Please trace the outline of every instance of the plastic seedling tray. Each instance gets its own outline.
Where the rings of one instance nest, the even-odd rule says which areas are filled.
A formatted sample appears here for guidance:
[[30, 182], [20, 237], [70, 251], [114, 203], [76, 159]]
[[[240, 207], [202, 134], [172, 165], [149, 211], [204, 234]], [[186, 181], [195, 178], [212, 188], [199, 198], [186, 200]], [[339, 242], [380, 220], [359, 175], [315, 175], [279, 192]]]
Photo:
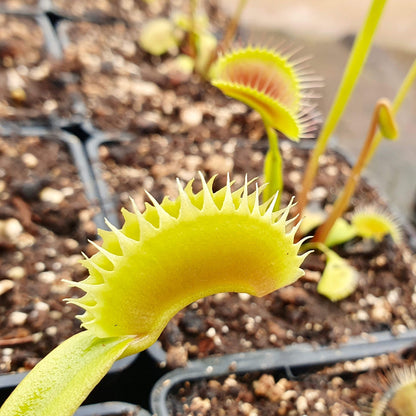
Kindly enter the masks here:
[[294, 374], [301, 374], [309, 372], [325, 365], [355, 360], [395, 352], [412, 346], [415, 342], [415, 337], [398, 337], [393, 342], [387, 334], [381, 334], [376, 342], [370, 344], [358, 339], [345, 346], [338, 348], [322, 347], [314, 348], [308, 344], [290, 346], [283, 350], [276, 349], [270, 350], [262, 350], [246, 353], [227, 355], [221, 357], [209, 358], [190, 362], [186, 368], [176, 369], [164, 375], [155, 385], [151, 395], [151, 411], [160, 416], [168, 416], [172, 414], [169, 404], [169, 395], [174, 393], [184, 382], [192, 383], [203, 379], [207, 380], [219, 378], [232, 374], [244, 375], [250, 373], [279, 373], [290, 379], [294, 378]]

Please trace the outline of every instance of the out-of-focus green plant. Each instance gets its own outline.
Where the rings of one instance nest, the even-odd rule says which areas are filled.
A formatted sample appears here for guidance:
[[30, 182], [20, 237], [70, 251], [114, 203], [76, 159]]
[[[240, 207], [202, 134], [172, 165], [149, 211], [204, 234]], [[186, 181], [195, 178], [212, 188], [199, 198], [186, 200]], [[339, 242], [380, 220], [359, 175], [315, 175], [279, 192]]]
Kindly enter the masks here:
[[117, 359], [143, 350], [154, 343], [172, 316], [185, 306], [202, 297], [221, 292], [245, 292], [257, 296], [262, 296], [295, 281], [304, 274], [300, 267], [306, 254], [297, 254], [302, 242], [294, 242], [296, 228], [289, 227], [288, 215], [291, 206], [277, 212], [273, 209], [277, 198], [260, 204], [261, 189], [249, 194], [248, 183], [233, 192], [229, 180], [226, 186], [215, 193], [212, 188], [213, 179], [206, 183], [201, 174], [202, 190], [194, 194], [191, 181], [184, 189], [179, 185], [179, 196], [173, 202], [166, 197], [160, 205], [149, 195], [153, 205], [148, 205], [143, 214], [134, 206], [134, 212], [123, 210], [125, 222], [120, 230], [109, 224], [110, 231], [101, 231], [102, 246], [96, 245], [98, 252], [83, 262], [89, 271], [89, 277], [82, 282], [68, 282], [86, 292], [82, 298], [68, 300], [86, 311], [79, 317], [85, 330], [62, 343], [38, 364], [22, 381], [0, 409], [0, 416], [70, 416]]
[[[209, 79], [211, 75], [211, 67], [216, 60], [219, 52], [226, 50], [230, 45], [234, 39], [242, 12], [248, 0], [240, 0], [238, 4], [235, 12], [223, 34], [219, 34], [220, 42], [212, 31], [208, 17], [204, 14], [199, 13], [198, 8], [199, 0], [189, 0], [189, 14], [179, 13], [175, 14], [170, 18], [155, 18], [150, 20], [142, 27], [138, 42], [140, 47], [145, 51], [153, 55], [159, 56], [168, 52], [172, 52], [181, 58], [178, 63], [178, 69], [181, 70], [181, 61], [183, 61], [183, 56], [187, 56], [192, 64], [192, 70], [205, 79]], [[180, 49], [183, 54], [177, 54]]]

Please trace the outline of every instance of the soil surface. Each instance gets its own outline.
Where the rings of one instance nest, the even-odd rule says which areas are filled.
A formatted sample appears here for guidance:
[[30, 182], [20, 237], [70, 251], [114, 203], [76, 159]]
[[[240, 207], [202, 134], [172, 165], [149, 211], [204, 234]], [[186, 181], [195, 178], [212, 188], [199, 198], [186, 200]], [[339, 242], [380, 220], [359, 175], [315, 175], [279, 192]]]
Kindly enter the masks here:
[[64, 298], [81, 295], [76, 289], [71, 289], [62, 279], [78, 281], [86, 277], [86, 271], [80, 263], [81, 251], [91, 251], [86, 239], [95, 239], [96, 229], [93, 220], [94, 213], [84, 195], [83, 186], [66, 145], [55, 140], [36, 136], [12, 137], [0, 137], [0, 298], [0, 373], [30, 369], [51, 350], [68, 337], [79, 331], [79, 321], [74, 318], [81, 310], [64, 302]]
[[50, 54], [42, 27], [35, 18], [14, 15], [0, 14], [0, 88], [2, 92], [0, 96], [0, 118], [9, 121], [19, 121], [20, 125], [33, 123], [39, 124], [50, 124], [52, 119], [59, 117], [70, 118], [73, 114], [73, 107], [75, 103], [74, 92], [71, 88], [67, 72], [62, 69], [59, 62]]
[[[295, 372], [295, 377], [284, 372], [267, 374], [257, 373], [242, 375], [231, 374], [227, 377], [195, 382], [186, 382], [170, 393], [167, 400], [170, 415], [174, 416], [195, 415], [206, 416], [210, 415], [245, 416], [267, 415], [314, 416], [322, 415], [339, 416], [355, 416], [369, 414], [373, 404], [379, 402], [384, 393], [391, 387], [389, 376], [393, 369], [398, 372], [404, 368], [413, 367], [416, 356], [416, 348], [405, 352], [366, 358], [355, 361], [349, 361], [319, 368], [307, 368]], [[382, 414], [397, 415], [391, 408]]]
[[[67, 66], [77, 77], [76, 85], [83, 97], [87, 108], [87, 116], [96, 127], [102, 130], [122, 132], [124, 131], [139, 132], [143, 129], [158, 130], [157, 124], [170, 123], [169, 110], [176, 95], [172, 90], [180, 89], [180, 84], [190, 80], [172, 67], [173, 55], [167, 54], [161, 57], [150, 56], [140, 48], [138, 42], [143, 22], [155, 16], [172, 16], [181, 9], [181, 2], [157, 2], [146, 4], [139, 0], [140, 10], [136, 8], [136, 13], [130, 13], [121, 20], [99, 24], [95, 22], [64, 22], [60, 29]], [[207, 2], [207, 9], [218, 27], [225, 27], [225, 20], [216, 7]], [[205, 97], [201, 96], [200, 83], [195, 81], [193, 88], [193, 100], [202, 101]], [[163, 103], [164, 111], [160, 111]], [[122, 13], [121, 7], [117, 12]], [[108, 9], [105, 13], [111, 13]]]

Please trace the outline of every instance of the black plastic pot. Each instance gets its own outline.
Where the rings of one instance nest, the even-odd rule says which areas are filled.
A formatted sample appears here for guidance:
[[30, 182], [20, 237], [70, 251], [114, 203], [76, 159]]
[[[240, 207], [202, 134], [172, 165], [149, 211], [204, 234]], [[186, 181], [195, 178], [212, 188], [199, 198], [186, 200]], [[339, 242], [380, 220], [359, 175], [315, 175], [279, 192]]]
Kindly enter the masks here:
[[230, 374], [245, 375], [252, 373], [261, 374], [278, 374], [289, 379], [294, 379], [297, 375], [315, 371], [326, 365], [360, 359], [400, 351], [410, 347], [416, 343], [415, 332], [413, 336], [399, 337], [393, 340], [385, 334], [380, 334], [376, 341], [371, 343], [358, 339], [353, 340], [347, 345], [338, 348], [324, 347], [315, 348], [308, 344], [300, 344], [287, 347], [283, 350], [275, 349], [262, 350], [245, 353], [227, 355], [220, 357], [191, 361], [186, 368], [176, 369], [164, 375], [154, 386], [151, 396], [151, 411], [159, 416], [169, 416], [173, 414], [169, 404], [169, 396], [174, 395], [178, 388], [186, 382], [192, 391], [192, 383], [203, 379], [207, 380], [223, 378]]
[[150, 414], [145, 410], [135, 405], [127, 403], [121, 402], [105, 402], [100, 404], [87, 405], [80, 407], [78, 411], [73, 415], [76, 416], [136, 416], [150, 416]]
[[87, 141], [85, 146], [87, 154], [94, 177], [104, 216], [113, 224], [119, 227], [120, 226], [119, 211], [117, 208], [116, 195], [112, 196], [109, 191], [108, 187], [102, 175], [101, 160], [100, 162], [99, 149], [100, 145], [105, 143], [118, 142], [129, 140], [130, 136], [127, 134], [123, 134], [123, 136], [116, 138], [109, 134], [108, 135], [98, 130], [91, 128], [90, 130], [91, 134], [91, 138]]

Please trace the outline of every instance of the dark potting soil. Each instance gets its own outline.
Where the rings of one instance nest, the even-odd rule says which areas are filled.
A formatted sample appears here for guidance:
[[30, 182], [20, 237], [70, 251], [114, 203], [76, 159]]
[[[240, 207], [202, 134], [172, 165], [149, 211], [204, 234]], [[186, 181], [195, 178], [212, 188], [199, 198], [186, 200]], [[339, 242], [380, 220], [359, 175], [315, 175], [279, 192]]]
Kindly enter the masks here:
[[0, 96], [0, 118], [7, 121], [34, 122], [45, 124], [52, 117], [62, 117], [67, 118], [72, 115], [73, 97], [73, 91], [68, 80], [68, 75], [60, 66], [56, 59], [49, 54], [44, 33], [41, 26], [34, 18], [14, 15], [0, 14], [0, 88], [2, 92]]
[[[186, 2], [157, 2], [142, 8], [131, 15], [138, 18], [134, 21], [116, 21], [112, 23], [100, 24], [89, 22], [65, 22], [60, 31], [63, 35], [66, 66], [78, 77], [77, 85], [85, 101], [89, 117], [96, 128], [107, 131], [162, 132], [167, 124], [178, 121], [176, 112], [178, 108], [187, 108], [189, 103], [196, 104], [196, 115], [190, 114], [183, 116], [188, 119], [193, 118], [190, 122], [198, 124], [199, 110], [202, 101], [209, 105], [211, 97], [207, 96], [201, 89], [199, 81], [193, 80], [191, 88], [182, 88], [191, 80], [173, 68], [174, 56], [166, 54], [161, 57], [151, 56], [141, 49], [138, 42], [143, 23], [155, 16], [170, 16], [179, 11], [186, 9]], [[226, 27], [226, 18], [219, 13], [216, 6], [207, 1], [204, 6], [213, 17], [212, 21], [219, 27]], [[160, 8], [151, 9], [158, 3]], [[182, 98], [176, 103], [178, 95]]]
[[79, 296], [80, 292], [70, 288], [62, 279], [77, 281], [86, 278], [86, 271], [80, 263], [81, 251], [91, 251], [86, 239], [95, 239], [96, 229], [93, 220], [94, 213], [84, 194], [83, 185], [66, 146], [53, 140], [47, 140], [36, 136], [18, 137], [0, 137], [0, 329], [0, 373], [30, 369], [51, 350], [64, 340], [79, 331], [80, 323], [73, 317], [81, 311], [72, 305], [67, 305], [62, 299], [73, 296]]
[[[242, 375], [231, 374], [221, 378], [187, 382], [170, 392], [167, 399], [169, 414], [173, 416], [197, 415], [204, 416], [214, 415], [241, 416], [271, 415], [310, 416], [326, 415], [335, 416], [357, 416], [371, 413], [372, 403], [377, 403], [391, 385], [386, 377], [389, 372], [413, 366], [416, 358], [416, 348], [402, 353], [393, 353], [376, 357], [369, 357], [355, 361], [349, 361], [319, 368], [304, 369], [294, 377], [283, 373], [253, 373]], [[397, 414], [391, 409], [382, 414]]]
[[[388, 237], [379, 244], [357, 241], [338, 247], [337, 251], [357, 269], [360, 275], [357, 290], [347, 299], [334, 303], [318, 294], [316, 288], [325, 264], [325, 258], [319, 254], [311, 254], [304, 263], [305, 276], [293, 285], [259, 299], [245, 294], [218, 294], [193, 303], [173, 318], [159, 339], [168, 354], [168, 366], [183, 366], [188, 358], [199, 358], [213, 354], [232, 353], [262, 348], [277, 347], [300, 342], [310, 342], [324, 345], [345, 342], [351, 336], [389, 329], [396, 333], [415, 327], [416, 312], [415, 307], [415, 260], [405, 242], [397, 247]], [[104, 165], [104, 177], [113, 193], [128, 208], [128, 195], [132, 196], [139, 207], [143, 207], [146, 189], [160, 201], [165, 194], [175, 197], [177, 193], [175, 180], [177, 176], [184, 182], [196, 176], [198, 169], [208, 177], [216, 172], [220, 172], [215, 189], [226, 183], [225, 171], [229, 171], [237, 186], [243, 185], [245, 172], [251, 178], [260, 175], [267, 143], [262, 140], [255, 143], [242, 139], [196, 141], [194, 134], [174, 139], [166, 131], [163, 136], [155, 134], [119, 144], [109, 144], [99, 149]], [[331, 204], [350, 172], [349, 164], [337, 153], [329, 152], [322, 160], [315, 188], [312, 192], [312, 200], [322, 207]], [[294, 193], [304, 168], [309, 151], [297, 148], [283, 140], [281, 144], [284, 161], [286, 189], [281, 204], [286, 204]], [[349, 208], [369, 205], [386, 206], [373, 188], [362, 180]]]

